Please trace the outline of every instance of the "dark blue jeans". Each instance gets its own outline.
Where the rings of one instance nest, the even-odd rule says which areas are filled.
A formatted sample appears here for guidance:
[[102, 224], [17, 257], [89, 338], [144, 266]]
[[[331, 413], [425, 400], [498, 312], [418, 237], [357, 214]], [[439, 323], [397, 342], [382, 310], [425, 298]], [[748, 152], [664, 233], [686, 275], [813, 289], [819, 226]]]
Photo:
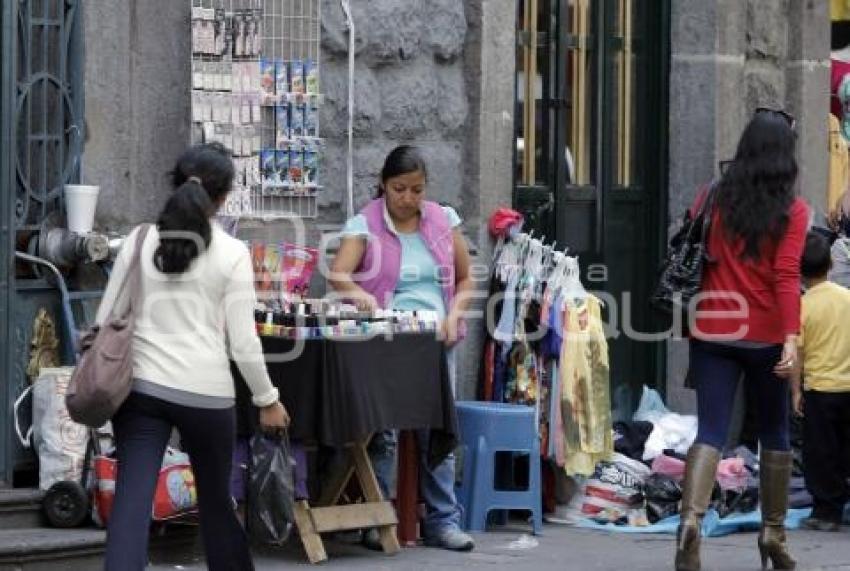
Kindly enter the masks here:
[[790, 450], [789, 435], [789, 417], [790, 395], [789, 382], [774, 375], [773, 369], [781, 357], [782, 345], [755, 348], [721, 344], [691, 339], [690, 344], [690, 367], [697, 391], [698, 411], [698, 434], [695, 441], [722, 450], [727, 441], [736, 391], [743, 372], [748, 403], [758, 403], [759, 439], [763, 449], [785, 451]]
[[229, 487], [235, 436], [235, 411], [233, 407], [226, 409], [207, 409], [182, 406], [134, 392], [127, 399], [112, 420], [117, 445], [118, 473], [115, 498], [108, 526], [105, 571], [143, 571], [148, 561], [148, 541], [154, 493], [164, 451], [174, 426], [179, 430], [183, 449], [190, 457], [197, 488], [202, 539], [205, 547], [207, 568], [213, 571], [254, 571], [245, 531], [236, 518]]

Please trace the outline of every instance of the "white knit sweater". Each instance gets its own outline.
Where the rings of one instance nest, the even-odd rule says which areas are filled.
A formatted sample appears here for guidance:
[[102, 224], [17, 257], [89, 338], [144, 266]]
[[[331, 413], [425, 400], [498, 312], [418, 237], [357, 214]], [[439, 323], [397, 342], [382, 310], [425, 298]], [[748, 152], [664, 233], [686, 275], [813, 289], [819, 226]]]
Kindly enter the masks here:
[[[153, 256], [160, 242], [156, 226], [151, 226], [142, 248], [141, 261], [142, 275], [140, 303], [135, 306], [136, 320], [133, 345], [134, 377], [170, 388], [208, 396], [234, 398], [234, 387], [229, 365], [229, 356], [233, 358], [251, 390], [255, 406], [266, 406], [278, 399], [278, 391], [272, 386], [265, 365], [261, 344], [256, 332], [253, 312], [256, 300], [250, 254], [246, 245], [228, 234], [214, 221], [210, 247], [193, 261], [186, 274], [171, 276], [159, 272], [153, 264]], [[119, 310], [128, 302], [127, 295], [117, 296], [129, 266], [139, 230], [138, 226], [125, 241], [117, 259], [97, 315], [97, 322], [102, 324], [114, 306]]]

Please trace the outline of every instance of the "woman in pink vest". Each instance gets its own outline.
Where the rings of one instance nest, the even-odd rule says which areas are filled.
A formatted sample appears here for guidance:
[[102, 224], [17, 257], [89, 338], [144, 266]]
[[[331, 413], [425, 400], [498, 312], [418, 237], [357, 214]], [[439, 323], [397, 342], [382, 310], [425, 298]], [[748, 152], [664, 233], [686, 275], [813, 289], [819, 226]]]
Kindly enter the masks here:
[[[360, 309], [392, 308], [402, 310], [430, 310], [438, 313], [442, 320], [441, 335], [450, 348], [457, 342], [463, 314], [469, 301], [465, 294], [471, 287], [469, 272], [469, 252], [458, 227], [461, 221], [454, 209], [425, 200], [427, 176], [425, 163], [415, 147], [399, 146], [386, 157], [377, 197], [346, 223], [340, 248], [334, 263], [331, 284], [335, 290], [354, 300]], [[454, 493], [455, 467], [453, 454], [434, 468], [430, 468], [424, 454], [420, 460], [420, 486], [428, 511], [423, 532], [427, 544], [453, 550], [468, 551], [474, 548], [473, 538], [459, 530], [460, 512]], [[380, 485], [388, 497], [391, 490], [397, 438], [395, 432], [385, 432], [375, 436], [369, 447]], [[377, 530], [369, 530], [363, 539], [367, 547], [381, 549]], [[420, 451], [428, 451], [428, 430], [418, 432]], [[449, 350], [449, 369], [454, 383], [454, 354]]]

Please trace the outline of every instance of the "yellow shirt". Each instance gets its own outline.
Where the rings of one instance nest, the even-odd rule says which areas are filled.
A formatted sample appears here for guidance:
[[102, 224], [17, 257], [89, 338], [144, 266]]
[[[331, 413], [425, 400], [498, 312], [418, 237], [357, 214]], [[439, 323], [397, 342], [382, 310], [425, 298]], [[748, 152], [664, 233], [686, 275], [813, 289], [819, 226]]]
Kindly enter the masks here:
[[824, 282], [809, 289], [802, 299], [802, 321], [800, 345], [803, 349], [803, 373], [806, 390], [826, 392], [850, 392], [850, 290], [831, 282]]

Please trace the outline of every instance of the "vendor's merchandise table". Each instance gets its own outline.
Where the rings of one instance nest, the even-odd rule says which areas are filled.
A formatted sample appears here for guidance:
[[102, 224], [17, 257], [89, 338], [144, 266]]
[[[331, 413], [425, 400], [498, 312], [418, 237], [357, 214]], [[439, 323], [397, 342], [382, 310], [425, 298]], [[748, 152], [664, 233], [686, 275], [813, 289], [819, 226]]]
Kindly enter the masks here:
[[[391, 504], [382, 497], [366, 448], [369, 438], [376, 432], [389, 429], [408, 430], [427, 428], [432, 430], [429, 458], [435, 462], [452, 452], [457, 442], [457, 421], [444, 347], [432, 333], [413, 334], [403, 333], [391, 337], [294, 340], [276, 337], [262, 337], [269, 373], [292, 419], [289, 434], [292, 439], [348, 450], [348, 462], [323, 485], [321, 497], [315, 502], [300, 501], [295, 514], [300, 536], [310, 561], [317, 562], [326, 559], [320, 533], [370, 527], [379, 528], [384, 551], [391, 552], [400, 549], [394, 530], [398, 522]], [[256, 426], [256, 410], [251, 407], [249, 392], [234, 366], [240, 434], [251, 434]], [[356, 475], [365, 498], [365, 503], [338, 505], [348, 483]], [[412, 491], [399, 489], [399, 506], [415, 506], [407, 495], [416, 493], [415, 486]], [[402, 518], [415, 518], [415, 509], [408, 507], [400, 512]], [[400, 474], [399, 481], [410, 481], [409, 474]]]

